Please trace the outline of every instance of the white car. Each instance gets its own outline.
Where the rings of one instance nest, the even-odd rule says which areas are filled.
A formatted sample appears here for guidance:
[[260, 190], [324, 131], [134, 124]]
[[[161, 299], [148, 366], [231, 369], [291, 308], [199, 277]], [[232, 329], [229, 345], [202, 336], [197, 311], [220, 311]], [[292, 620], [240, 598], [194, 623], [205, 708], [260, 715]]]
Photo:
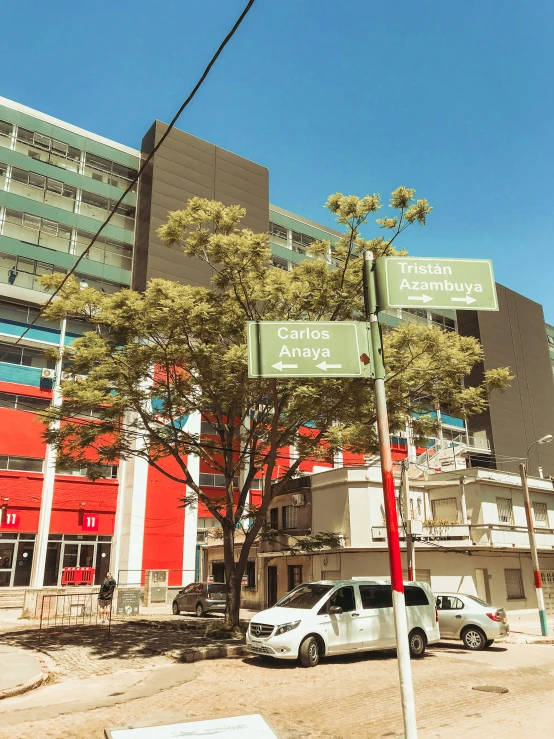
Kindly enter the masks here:
[[[272, 607], [257, 614], [250, 623], [246, 638], [247, 649], [256, 655], [289, 660], [299, 659], [304, 667], [315, 667], [323, 656], [391, 648], [396, 646], [391, 585], [385, 581], [367, 580], [345, 580], [341, 581], [320, 581], [299, 585]], [[405, 584], [410, 652], [413, 657], [423, 657], [427, 643], [436, 643], [440, 638], [434, 595], [427, 583], [411, 582]]]
[[447, 639], [461, 639], [468, 649], [477, 651], [490, 647], [494, 640], [508, 635], [510, 630], [504, 608], [495, 608], [475, 596], [457, 593], [442, 593], [437, 595], [436, 603], [439, 619], [440, 637]]

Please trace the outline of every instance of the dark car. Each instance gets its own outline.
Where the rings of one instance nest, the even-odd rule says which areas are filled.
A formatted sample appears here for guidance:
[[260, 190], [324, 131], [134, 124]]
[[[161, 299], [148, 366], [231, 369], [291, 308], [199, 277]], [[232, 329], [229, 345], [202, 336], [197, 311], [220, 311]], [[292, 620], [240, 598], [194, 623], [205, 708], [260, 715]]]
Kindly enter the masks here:
[[192, 583], [179, 592], [173, 601], [172, 608], [173, 614], [177, 615], [181, 612], [195, 612], [198, 617], [214, 612], [225, 612], [226, 604], [226, 587], [224, 583]]

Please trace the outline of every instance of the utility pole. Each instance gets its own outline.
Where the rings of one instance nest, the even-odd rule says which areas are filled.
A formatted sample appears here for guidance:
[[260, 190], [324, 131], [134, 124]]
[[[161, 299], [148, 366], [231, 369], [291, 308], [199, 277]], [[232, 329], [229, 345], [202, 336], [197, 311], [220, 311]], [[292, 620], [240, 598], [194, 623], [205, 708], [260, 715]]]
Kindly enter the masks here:
[[404, 518], [406, 526], [406, 544], [408, 581], [416, 581], [415, 549], [412, 533], [412, 523], [410, 513], [409, 467], [408, 460], [403, 460], [402, 465], [402, 486], [403, 496]]
[[366, 251], [364, 255], [363, 269], [364, 285], [364, 299], [373, 350], [375, 377], [375, 399], [387, 534], [398, 664], [405, 739], [417, 739], [417, 727], [408, 635], [398, 523], [387, 409], [386, 403], [384, 358], [378, 316], [376, 280], [373, 254]]
[[[42, 492], [38, 528], [35, 544], [35, 550], [33, 559], [30, 586], [37, 589], [43, 587], [45, 570], [47, 547], [52, 509], [56, 469], [56, 463], [57, 447], [52, 444], [47, 444], [44, 466]], [[56, 363], [51, 408], [61, 407], [63, 398], [61, 386], [62, 376], [63, 357], [65, 348], [65, 338], [67, 323], [65, 316], [61, 322], [58, 359]], [[50, 430], [54, 431], [60, 429], [60, 423], [57, 419], [50, 423]]]
[[547, 618], [546, 613], [539, 564], [535, 535], [526, 470], [526, 465], [520, 462], [519, 467], [524, 499], [524, 503], [527, 522], [534, 577], [541, 629], [542, 636], [548, 636], [548, 631]]

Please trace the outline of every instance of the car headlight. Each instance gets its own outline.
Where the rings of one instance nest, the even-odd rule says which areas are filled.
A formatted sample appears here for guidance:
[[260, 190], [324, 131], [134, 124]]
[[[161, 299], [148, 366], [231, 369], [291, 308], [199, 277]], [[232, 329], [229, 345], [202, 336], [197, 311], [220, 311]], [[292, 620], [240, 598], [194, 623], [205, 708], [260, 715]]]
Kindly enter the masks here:
[[284, 624], [277, 627], [275, 634], [275, 636], [280, 635], [287, 632], [292, 630], [298, 627], [300, 623], [300, 620]]

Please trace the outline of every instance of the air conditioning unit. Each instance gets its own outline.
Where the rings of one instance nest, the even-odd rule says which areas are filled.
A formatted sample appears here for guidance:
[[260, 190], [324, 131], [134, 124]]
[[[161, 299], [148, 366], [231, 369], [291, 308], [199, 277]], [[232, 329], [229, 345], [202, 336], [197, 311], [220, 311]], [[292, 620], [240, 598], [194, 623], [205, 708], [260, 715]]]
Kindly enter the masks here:
[[62, 372], [61, 375], [61, 380], [63, 381], [67, 381], [73, 379], [73, 375], [70, 373], [66, 372]]
[[293, 494], [292, 497], [292, 502], [293, 506], [297, 507], [304, 506], [305, 504], [305, 495], [303, 494]]
[[87, 376], [88, 375], [78, 374], [73, 376], [75, 380], [83, 381], [86, 380]]
[[55, 378], [55, 374], [56, 374], [54, 369], [44, 368], [43, 367], [41, 374], [41, 378], [44, 379], [49, 379], [54, 380]]

